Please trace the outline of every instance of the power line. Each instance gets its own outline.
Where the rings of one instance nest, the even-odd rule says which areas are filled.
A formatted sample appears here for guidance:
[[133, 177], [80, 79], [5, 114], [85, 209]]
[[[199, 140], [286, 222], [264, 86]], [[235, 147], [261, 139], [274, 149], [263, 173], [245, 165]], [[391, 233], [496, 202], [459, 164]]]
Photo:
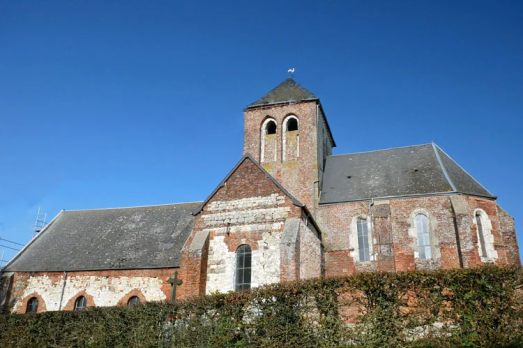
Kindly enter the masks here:
[[17, 251], [20, 251], [20, 249], [16, 249], [5, 245], [0, 244], [0, 247], [2, 247], [10, 249]]
[[1, 240], [11, 243], [22, 246], [24, 246], [24, 244], [22, 244], [5, 239], [1, 238], [0, 239]]

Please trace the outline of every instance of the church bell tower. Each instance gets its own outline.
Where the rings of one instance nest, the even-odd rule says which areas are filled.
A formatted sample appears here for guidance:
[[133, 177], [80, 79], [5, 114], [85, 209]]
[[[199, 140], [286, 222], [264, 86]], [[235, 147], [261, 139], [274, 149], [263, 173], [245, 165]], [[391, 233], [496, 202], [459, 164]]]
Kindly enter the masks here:
[[325, 158], [332, 154], [332, 148], [336, 146], [319, 99], [291, 78], [287, 78], [283, 82], [257, 101], [248, 105], [244, 111], [244, 154], [248, 153], [255, 159], [288, 191], [302, 203], [312, 208], [314, 203], [318, 203], [318, 195], [323, 173]]

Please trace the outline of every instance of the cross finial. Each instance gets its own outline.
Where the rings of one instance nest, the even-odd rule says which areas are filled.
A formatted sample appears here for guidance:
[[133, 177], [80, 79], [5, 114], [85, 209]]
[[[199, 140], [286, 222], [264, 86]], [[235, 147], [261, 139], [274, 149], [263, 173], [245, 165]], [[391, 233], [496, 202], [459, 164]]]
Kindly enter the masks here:
[[288, 70], [288, 73], [291, 73], [291, 77], [294, 77], [295, 68], [292, 68]]
[[179, 279], [178, 278], [178, 272], [177, 270], [173, 272], [173, 277], [167, 279], [167, 282], [171, 284], [171, 291], [170, 302], [173, 304], [176, 298], [176, 292], [177, 286], [182, 285], [183, 281]]

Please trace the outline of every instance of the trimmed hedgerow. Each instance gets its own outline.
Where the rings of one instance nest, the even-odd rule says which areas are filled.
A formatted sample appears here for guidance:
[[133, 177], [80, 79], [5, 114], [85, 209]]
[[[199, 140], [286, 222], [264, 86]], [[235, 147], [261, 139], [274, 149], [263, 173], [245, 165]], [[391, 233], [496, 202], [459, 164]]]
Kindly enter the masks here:
[[523, 287], [522, 269], [518, 267], [505, 268], [493, 266], [480, 268], [430, 272], [362, 273], [347, 278], [334, 278], [270, 285], [247, 291], [193, 298], [173, 304], [149, 303], [134, 307], [91, 308], [83, 312], [49, 312], [33, 315], [9, 315], [0, 317], [0, 347], [260, 347], [453, 347], [460, 346], [483, 347], [523, 347], [523, 308], [519, 289]]

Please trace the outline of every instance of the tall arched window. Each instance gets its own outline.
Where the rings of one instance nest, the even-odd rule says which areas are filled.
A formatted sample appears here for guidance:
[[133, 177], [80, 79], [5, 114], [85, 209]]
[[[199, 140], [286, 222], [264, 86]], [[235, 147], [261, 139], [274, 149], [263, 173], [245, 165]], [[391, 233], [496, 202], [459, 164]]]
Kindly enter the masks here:
[[357, 222], [358, 241], [359, 257], [359, 262], [365, 262], [370, 261], [370, 250], [368, 234], [367, 221], [368, 220], [359, 218]]
[[236, 252], [236, 283], [235, 287], [236, 291], [250, 289], [251, 285], [251, 278], [252, 252], [250, 246], [246, 245], [240, 245]]
[[415, 223], [417, 234], [419, 258], [423, 260], [430, 259], [432, 258], [432, 252], [431, 248], [430, 235], [427, 216], [422, 214], [418, 214], [415, 218]]
[[133, 307], [140, 304], [141, 303], [140, 299], [136, 296], [131, 297], [128, 301], [128, 307]]
[[27, 306], [26, 313], [37, 313], [38, 307], [38, 299], [35, 297], [33, 297], [27, 302]]
[[81, 311], [86, 309], [86, 298], [83, 296], [81, 296], [76, 299], [75, 304], [74, 310], [77, 311]]

